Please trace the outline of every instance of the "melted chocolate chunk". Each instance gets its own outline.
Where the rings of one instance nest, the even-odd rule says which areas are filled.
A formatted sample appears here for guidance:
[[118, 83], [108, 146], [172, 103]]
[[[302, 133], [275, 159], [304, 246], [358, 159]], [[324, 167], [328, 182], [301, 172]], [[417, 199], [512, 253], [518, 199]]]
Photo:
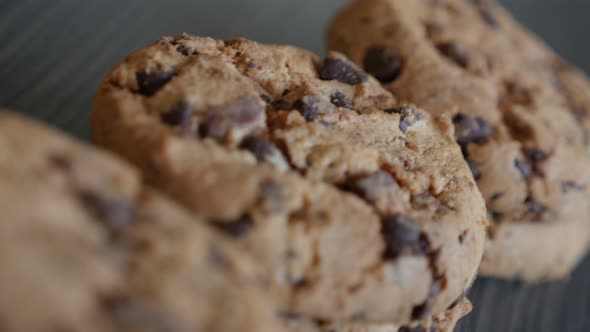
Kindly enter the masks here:
[[544, 161], [548, 158], [548, 155], [543, 151], [537, 148], [532, 148], [526, 149], [526, 155], [530, 161], [534, 163], [538, 163]]
[[259, 161], [263, 161], [269, 156], [276, 152], [277, 150], [276, 148], [271, 142], [264, 138], [259, 136], [248, 136], [240, 143], [240, 148], [247, 150], [253, 153]]
[[532, 168], [531, 166], [528, 162], [517, 159], [515, 159], [514, 162], [515, 167], [518, 169], [522, 176], [525, 180], [529, 178], [531, 176], [532, 172]]
[[337, 107], [347, 108], [350, 109], [352, 108], [352, 104], [348, 96], [343, 93], [339, 91], [335, 91], [330, 97], [330, 100], [333, 105]]
[[214, 227], [226, 234], [232, 237], [237, 238], [243, 237], [253, 227], [253, 223], [251, 219], [248, 215], [244, 215], [236, 219], [231, 221], [221, 220], [212, 220], [211, 223]]
[[269, 96], [265, 94], [261, 94], [260, 97], [265, 103], [270, 104], [272, 103], [272, 98]]
[[491, 200], [494, 201], [499, 199], [505, 194], [502, 192], [498, 192], [494, 193], [491, 197]]
[[428, 250], [428, 244], [424, 234], [421, 231], [419, 226], [412, 220], [406, 217], [397, 215], [395, 216], [386, 217], [383, 221], [382, 231], [381, 232], [386, 244], [385, 250], [383, 254], [384, 259], [388, 260], [392, 260], [402, 255], [424, 255]]
[[177, 51], [182, 54], [186, 56], [189, 56], [192, 52], [192, 50], [188, 47], [184, 45], [178, 45], [176, 48]]
[[471, 55], [468, 49], [461, 45], [455, 42], [446, 42], [435, 45], [439, 52], [442, 54], [460, 67], [465, 69], [469, 68], [468, 67]]
[[483, 144], [489, 139], [492, 134], [492, 129], [490, 125], [482, 119], [478, 117], [472, 117], [459, 113], [453, 117], [453, 122], [455, 126], [455, 135], [457, 142], [461, 145], [466, 145], [470, 143], [479, 144]]
[[408, 326], [403, 326], [397, 331], [400, 332], [429, 332], [424, 327], [420, 326], [416, 326], [412, 327]]
[[343, 83], [351, 85], [357, 85], [366, 81], [368, 76], [361, 70], [357, 67], [351, 63], [347, 61], [335, 58], [327, 57], [323, 62], [319, 75], [320, 80], [336, 80]]
[[528, 213], [532, 216], [531, 220], [534, 221], [540, 221], [542, 218], [543, 213], [546, 211], [546, 207], [542, 204], [536, 201], [533, 197], [529, 195], [525, 200], [525, 204], [528, 205]]
[[192, 108], [186, 101], [181, 101], [176, 104], [167, 112], [162, 114], [161, 117], [162, 122], [170, 126], [177, 126], [181, 129], [183, 133], [191, 133], [192, 115]]
[[528, 105], [532, 104], [533, 100], [532, 94], [529, 89], [522, 85], [516, 82], [506, 82], [505, 85], [506, 92], [510, 102], [514, 104], [523, 105]]
[[503, 213], [495, 211], [490, 211], [490, 215], [493, 221], [495, 222], [499, 222], [503, 219], [504, 215]]
[[577, 184], [575, 181], [567, 180], [569, 181], [564, 181], [562, 184], [562, 192], [567, 193], [573, 191], [582, 191], [586, 190], [586, 186], [584, 185]]
[[393, 49], [385, 47], [372, 47], [367, 50], [363, 62], [363, 66], [366, 71], [383, 83], [390, 83], [399, 77], [403, 66], [403, 61], [401, 56]]
[[125, 198], [110, 196], [104, 194], [89, 192], [80, 194], [80, 199], [89, 212], [97, 218], [108, 230], [111, 236], [118, 236], [124, 230], [131, 225], [135, 211], [135, 203]]
[[144, 71], [136, 73], [136, 78], [139, 89], [138, 92], [145, 96], [152, 96], [158, 91], [176, 75], [176, 70], [174, 69], [167, 71], [160, 71], [156, 70], [150, 72]]
[[466, 161], [475, 180], [477, 181], [481, 179], [481, 172], [480, 165], [477, 163], [468, 159]]
[[317, 106], [319, 99], [311, 96], [306, 96], [301, 99], [297, 100], [292, 106], [299, 111], [307, 121], [312, 121], [317, 118], [320, 112]]
[[400, 114], [400, 121], [399, 128], [404, 134], [408, 128], [423, 118], [422, 114], [413, 106], [404, 105], [402, 106], [391, 109], [384, 110], [384, 112], [392, 114]]
[[262, 117], [264, 113], [264, 108], [257, 96], [245, 97], [232, 104], [208, 110], [199, 128], [199, 132], [202, 137], [211, 137], [218, 140], [224, 140], [232, 129], [248, 125], [254, 123]]
[[375, 201], [380, 190], [392, 187], [397, 187], [397, 183], [390, 173], [383, 171], [378, 171], [368, 176], [352, 177], [348, 178], [346, 182], [341, 186], [343, 190], [352, 192], [370, 202]]

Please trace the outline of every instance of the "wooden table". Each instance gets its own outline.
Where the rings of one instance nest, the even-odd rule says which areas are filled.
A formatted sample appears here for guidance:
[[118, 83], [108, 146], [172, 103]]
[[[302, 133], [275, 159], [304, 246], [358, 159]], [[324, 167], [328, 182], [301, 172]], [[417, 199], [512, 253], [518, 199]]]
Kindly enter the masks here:
[[[60, 127], [82, 138], [88, 139], [88, 117], [94, 92], [101, 78], [111, 66], [131, 51], [164, 35], [185, 32], [222, 38], [241, 36], [264, 42], [289, 43], [323, 53], [324, 32], [328, 17], [346, 0], [193, 0], [189, 1], [107, 0], [92, 1], [74, 0], [0, 0], [0, 106], [16, 109]], [[473, 313], [462, 321], [457, 331], [472, 332], [494, 332], [521, 331], [525, 332], [590, 331], [590, 258], [565, 282], [530, 286], [492, 280], [478, 280], [470, 294], [475, 306]], [[509, 5], [532, 26], [546, 36], [572, 60], [587, 69], [590, 49], [570, 38], [563, 38], [563, 32], [580, 34], [589, 29], [584, 17], [590, 8], [590, 1], [559, 0], [543, 1], [512, 0]]]

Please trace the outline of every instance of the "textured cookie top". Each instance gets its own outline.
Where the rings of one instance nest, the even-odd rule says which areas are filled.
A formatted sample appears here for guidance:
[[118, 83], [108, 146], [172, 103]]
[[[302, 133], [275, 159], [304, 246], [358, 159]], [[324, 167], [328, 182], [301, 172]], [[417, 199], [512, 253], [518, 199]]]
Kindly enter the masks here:
[[[534, 37], [519, 27], [503, 9], [489, 1], [472, 2], [461, 0], [369, 0], [353, 2], [336, 16], [329, 33], [329, 47], [344, 53], [376, 77], [400, 100], [415, 103], [435, 115], [445, 114], [451, 117], [455, 126], [455, 136], [485, 198], [492, 223], [489, 235], [493, 237], [508, 224], [519, 223], [515, 227], [523, 230], [533, 224], [550, 234], [556, 230], [551, 223], [571, 222], [573, 228], [583, 228], [567, 251], [541, 259], [556, 267], [554, 271], [512, 271], [513, 275], [523, 273], [534, 279], [546, 275], [562, 276], [583, 253], [589, 234], [583, 221], [588, 211], [590, 177], [588, 151], [588, 130], [590, 126], [590, 87], [583, 75], [564, 63]], [[505, 251], [519, 251], [514, 246]], [[556, 247], [569, 247], [560, 243]]]
[[278, 283], [287, 317], [302, 314], [323, 319], [407, 322], [445, 309], [463, 293], [479, 266], [485, 220], [484, 203], [452, 137], [452, 121], [444, 118], [435, 119], [411, 105], [400, 105], [378, 82], [340, 55], [334, 53], [322, 61], [310, 53], [292, 47], [263, 45], [245, 40], [220, 41], [186, 35], [165, 38], [130, 55], [110, 72], [98, 91], [93, 114], [93, 133], [97, 142], [125, 156], [144, 170], [148, 180], [215, 224], [261, 260]]
[[223, 239], [175, 205], [156, 194], [140, 186], [136, 171], [108, 155], [80, 145], [61, 135], [13, 115], [1, 114], [0, 119], [0, 208], [3, 212], [0, 227], [0, 287], [2, 291], [0, 306], [2, 331], [124, 331], [128, 332], [201, 331], [279, 331], [274, 319], [273, 306], [258, 289], [258, 272], [250, 261]]

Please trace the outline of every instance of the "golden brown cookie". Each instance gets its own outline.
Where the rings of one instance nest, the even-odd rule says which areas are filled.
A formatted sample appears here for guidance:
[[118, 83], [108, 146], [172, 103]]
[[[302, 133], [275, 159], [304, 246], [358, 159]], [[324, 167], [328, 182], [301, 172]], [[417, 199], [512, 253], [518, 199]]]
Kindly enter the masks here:
[[0, 207], [2, 214], [0, 225], [0, 329], [5, 332], [78, 331], [100, 332], [263, 331], [270, 332], [281, 331], [274, 305], [261, 289], [262, 276], [249, 258], [241, 253], [227, 240], [176, 205], [142, 185], [135, 170], [109, 155], [78, 143], [58, 133], [15, 115], [0, 114]]
[[506, 278], [519, 278], [529, 281], [566, 277], [586, 252], [590, 237], [590, 187], [590, 159], [588, 155], [588, 131], [590, 127], [590, 87], [584, 75], [566, 64], [536, 38], [522, 28], [499, 6], [490, 1], [440, 0], [368, 0], [352, 2], [335, 17], [329, 32], [329, 47], [346, 55], [380, 80], [382, 84], [400, 100], [414, 103], [436, 116], [444, 114], [453, 119], [456, 138], [486, 200], [491, 225], [480, 274]]
[[399, 104], [377, 81], [336, 53], [321, 61], [315, 55], [293, 47], [264, 45], [242, 39], [222, 41], [185, 35], [165, 38], [128, 56], [107, 75], [97, 93], [92, 118], [93, 134], [96, 142], [124, 156], [142, 169], [146, 179], [204, 218], [257, 258], [274, 280], [284, 315], [310, 317], [320, 322], [346, 321], [391, 322], [402, 325], [443, 312], [464, 293], [476, 271], [483, 248], [485, 221], [484, 202], [453, 138], [451, 119], [433, 118], [413, 106]]

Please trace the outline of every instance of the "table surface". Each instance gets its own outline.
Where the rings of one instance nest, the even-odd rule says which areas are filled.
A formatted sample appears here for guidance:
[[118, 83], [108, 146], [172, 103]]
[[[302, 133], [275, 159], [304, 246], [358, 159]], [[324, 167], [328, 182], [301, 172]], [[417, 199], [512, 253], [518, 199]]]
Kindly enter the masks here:
[[[165, 1], [133, 0], [122, 1], [108, 0], [95, 1], [55, 0], [0, 0], [0, 106], [16, 109], [57, 126], [83, 139], [88, 139], [88, 117], [94, 92], [102, 76], [119, 60], [131, 51], [164, 35], [185, 32], [222, 38], [242, 36], [263, 42], [289, 43], [323, 53], [324, 33], [328, 18], [346, 0], [216, 0], [181, 0]], [[568, 281], [529, 286], [518, 283], [479, 279], [469, 295], [474, 303], [474, 311], [460, 323], [456, 331], [467, 332], [521, 332], [590, 331], [590, 259], [586, 259]], [[570, 60], [587, 69], [590, 50], [563, 35], [581, 34], [588, 28], [579, 14], [586, 13], [590, 2], [547, 0], [537, 2], [526, 0], [514, 0], [507, 3], [512, 10], [543, 35]]]

